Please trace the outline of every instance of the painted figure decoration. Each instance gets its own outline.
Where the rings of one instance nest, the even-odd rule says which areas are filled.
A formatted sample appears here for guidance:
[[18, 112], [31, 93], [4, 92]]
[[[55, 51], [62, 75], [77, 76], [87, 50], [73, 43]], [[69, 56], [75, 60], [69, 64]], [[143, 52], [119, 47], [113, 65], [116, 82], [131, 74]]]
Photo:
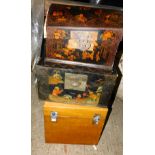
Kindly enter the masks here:
[[88, 104], [97, 105], [99, 101], [102, 91], [102, 86], [97, 85], [96, 81], [100, 81], [100, 83], [103, 83], [103, 80], [99, 79], [92, 75], [88, 77], [89, 76], [85, 74], [81, 74], [69, 73], [58, 70], [51, 70], [50, 73], [48, 82], [50, 91], [49, 98], [49, 100], [54, 101], [65, 103], [84, 104]]
[[102, 69], [99, 69], [87, 67], [82, 67], [72, 65], [53, 63], [48, 64], [47, 62], [45, 66], [42, 66], [40, 61], [40, 63], [36, 68], [36, 74], [38, 81], [38, 90], [39, 98], [45, 100], [49, 100], [55, 102], [63, 103], [68, 104], [74, 104], [87, 105], [94, 106], [101, 105], [101, 104], [105, 105], [109, 104], [109, 100], [111, 96], [118, 75], [117, 74], [116, 70], [111, 71], [113, 72], [106, 71]]

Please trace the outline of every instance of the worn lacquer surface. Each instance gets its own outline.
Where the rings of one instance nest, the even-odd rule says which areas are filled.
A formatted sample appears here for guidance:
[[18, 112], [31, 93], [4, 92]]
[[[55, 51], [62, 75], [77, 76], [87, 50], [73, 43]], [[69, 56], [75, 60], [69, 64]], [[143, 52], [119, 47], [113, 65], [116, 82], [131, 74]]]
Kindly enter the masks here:
[[49, 58], [53, 58], [62, 60], [66, 60], [78, 62], [97, 64], [108, 66], [112, 66], [114, 61], [115, 56], [120, 42], [122, 39], [122, 11], [115, 10], [109, 9], [100, 9], [88, 7], [63, 5], [57, 4], [53, 4], [50, 8], [48, 13], [47, 20], [47, 24], [46, 31], [47, 29], [46, 50], [46, 56]]
[[39, 98], [57, 102], [69, 104], [75, 104], [90, 105], [94, 106], [101, 104], [101, 101], [104, 105], [108, 104], [115, 82], [117, 78], [117, 74], [115, 73], [107, 73], [100, 69], [99, 70], [83, 67], [72, 66], [66, 65], [54, 64], [50, 64], [50, 66], [45, 66], [37, 65], [36, 70], [38, 81]]
[[102, 27], [115, 28], [122, 28], [123, 24], [123, 13], [121, 9], [120, 10], [113, 8], [115, 9], [110, 9], [105, 7], [103, 8], [96, 8], [85, 6], [78, 6], [68, 5], [56, 4], [52, 4], [49, 9], [48, 14], [48, 19], [47, 26], [59, 26], [84, 27], [99, 27], [104, 28]]

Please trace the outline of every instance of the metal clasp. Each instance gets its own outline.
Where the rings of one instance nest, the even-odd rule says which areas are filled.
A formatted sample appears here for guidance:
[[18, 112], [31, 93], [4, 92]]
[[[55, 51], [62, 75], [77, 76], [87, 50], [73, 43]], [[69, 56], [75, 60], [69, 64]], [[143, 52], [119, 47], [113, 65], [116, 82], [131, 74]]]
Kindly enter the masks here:
[[93, 118], [93, 124], [96, 124], [96, 126], [99, 122], [101, 116], [97, 114], [95, 114]]
[[56, 122], [57, 121], [58, 113], [56, 112], [51, 112], [51, 120], [52, 122]]

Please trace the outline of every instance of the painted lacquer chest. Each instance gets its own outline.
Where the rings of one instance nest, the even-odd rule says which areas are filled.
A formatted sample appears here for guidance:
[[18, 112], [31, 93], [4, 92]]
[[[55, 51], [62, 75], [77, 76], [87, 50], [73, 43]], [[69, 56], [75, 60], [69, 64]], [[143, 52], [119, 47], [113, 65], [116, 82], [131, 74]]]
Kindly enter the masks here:
[[65, 60], [69, 64], [71, 60], [79, 64], [87, 65], [90, 64], [95, 67], [97, 66], [94, 64], [100, 65], [106, 69], [112, 69], [112, 67], [117, 50], [119, 44], [122, 39], [122, 29], [123, 23], [122, 25], [123, 15], [122, 10], [104, 7], [94, 8], [86, 6], [80, 6], [57, 4], [52, 4], [49, 9], [46, 21], [46, 57], [53, 59]]
[[51, 63], [50, 64], [46, 63], [45, 65], [38, 64], [36, 67], [36, 71], [38, 82], [38, 86], [39, 98], [45, 100], [62, 103], [71, 104], [92, 105], [92, 106], [101, 105], [99, 104], [107, 105], [115, 85], [115, 82], [117, 78], [117, 74], [115, 71], [109, 72], [102, 70], [104, 69], [99, 69], [84, 67], [75, 66], [71, 65]]

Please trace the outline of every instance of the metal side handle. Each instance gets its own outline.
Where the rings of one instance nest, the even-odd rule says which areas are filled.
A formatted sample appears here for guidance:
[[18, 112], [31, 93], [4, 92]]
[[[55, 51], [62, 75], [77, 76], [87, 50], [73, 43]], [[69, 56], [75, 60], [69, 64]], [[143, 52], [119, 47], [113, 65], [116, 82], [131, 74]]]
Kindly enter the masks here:
[[51, 113], [50, 117], [51, 115], [51, 122], [56, 122], [57, 121], [58, 113], [59, 112], [54, 112], [56, 111], [52, 112]]
[[93, 118], [93, 124], [99, 125], [98, 124], [101, 116], [97, 114], [95, 114]]

